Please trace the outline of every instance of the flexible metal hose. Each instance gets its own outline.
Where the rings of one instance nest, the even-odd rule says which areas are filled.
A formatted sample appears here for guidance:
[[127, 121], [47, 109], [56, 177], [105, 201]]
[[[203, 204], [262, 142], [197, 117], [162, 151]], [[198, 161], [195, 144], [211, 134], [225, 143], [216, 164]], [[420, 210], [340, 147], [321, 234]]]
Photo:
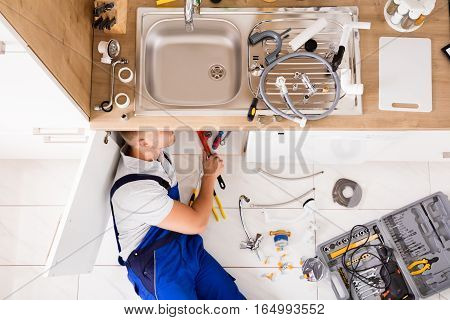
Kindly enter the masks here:
[[323, 171], [317, 172], [312, 174], [300, 177], [284, 177], [275, 175], [263, 170], [264, 169], [259, 168], [258, 170], [257, 168], [257, 172], [262, 173], [273, 178], [279, 179], [282, 180], [291, 180], [289, 181], [301, 180], [313, 177], [317, 175], [322, 174], [325, 172]]
[[242, 201], [249, 202], [250, 202], [250, 199], [244, 195], [241, 195], [239, 199], [239, 212], [242, 225], [245, 233], [247, 237], [248, 241], [251, 241], [252, 239], [249, 232], [243, 216], [242, 207]]
[[[259, 93], [262, 99], [269, 109], [270, 109], [276, 114], [286, 119], [302, 124], [302, 118], [309, 120], [318, 120], [326, 117], [334, 111], [340, 99], [341, 86], [339, 77], [327, 60], [317, 54], [308, 52], [294, 52], [281, 57], [265, 68], [261, 76], [259, 86]], [[286, 113], [271, 104], [267, 95], [265, 87], [266, 78], [270, 71], [280, 63], [292, 58], [301, 58], [303, 57], [307, 57], [315, 59], [321, 62], [326, 67], [333, 77], [336, 87], [335, 98], [331, 106], [326, 111], [321, 114], [316, 115], [308, 114], [304, 114], [296, 109], [291, 98], [290, 98], [288, 93], [281, 94], [292, 111], [294, 115]]]
[[267, 204], [251, 204], [252, 209], [253, 208], [258, 207], [266, 208], [271, 207], [278, 207], [292, 203], [298, 201], [306, 196], [311, 193], [315, 191], [315, 188], [313, 188], [300, 195], [299, 196], [287, 201], [279, 203]]

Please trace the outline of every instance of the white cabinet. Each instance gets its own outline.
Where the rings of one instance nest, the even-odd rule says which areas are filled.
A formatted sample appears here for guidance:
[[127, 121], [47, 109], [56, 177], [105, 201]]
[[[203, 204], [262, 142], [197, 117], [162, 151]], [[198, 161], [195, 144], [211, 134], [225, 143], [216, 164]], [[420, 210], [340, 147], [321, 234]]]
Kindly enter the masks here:
[[112, 135], [105, 144], [105, 132], [92, 131], [87, 148], [81, 162], [79, 170], [75, 180], [73, 189], [58, 227], [57, 232], [49, 256], [46, 269], [49, 276], [67, 275], [72, 274], [87, 273], [92, 271], [108, 221], [111, 215], [109, 207], [109, 192], [115, 175], [119, 153], [119, 147]]
[[33, 159], [42, 158], [80, 158], [82, 150], [86, 145], [87, 138], [86, 129], [90, 126], [87, 118], [77, 109], [78, 107], [26, 44], [0, 14], [0, 40], [5, 46], [6, 50], [0, 57], [0, 158], [18, 159], [23, 158]]
[[450, 161], [446, 155], [450, 150], [450, 131], [372, 131], [368, 132], [360, 131], [309, 131], [253, 131], [249, 134], [246, 157], [247, 162], [258, 163], [281, 162], [290, 163], [313, 162], [327, 164], [344, 164], [361, 163], [371, 161]]

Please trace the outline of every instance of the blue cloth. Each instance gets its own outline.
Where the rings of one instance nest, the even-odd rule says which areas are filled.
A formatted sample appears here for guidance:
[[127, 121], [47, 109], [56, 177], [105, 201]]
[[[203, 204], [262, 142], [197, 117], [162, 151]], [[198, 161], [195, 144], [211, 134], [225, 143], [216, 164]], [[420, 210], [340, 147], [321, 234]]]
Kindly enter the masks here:
[[[130, 255], [125, 264], [128, 270], [128, 277], [134, 287], [136, 293], [144, 300], [162, 299], [167, 300], [192, 300], [196, 299], [209, 300], [241, 300], [245, 299], [235, 284], [235, 279], [225, 271], [215, 259], [204, 249], [202, 238], [198, 235], [184, 235], [152, 226], [139, 246]], [[180, 200], [178, 185], [168, 189], [168, 195], [175, 200]]]

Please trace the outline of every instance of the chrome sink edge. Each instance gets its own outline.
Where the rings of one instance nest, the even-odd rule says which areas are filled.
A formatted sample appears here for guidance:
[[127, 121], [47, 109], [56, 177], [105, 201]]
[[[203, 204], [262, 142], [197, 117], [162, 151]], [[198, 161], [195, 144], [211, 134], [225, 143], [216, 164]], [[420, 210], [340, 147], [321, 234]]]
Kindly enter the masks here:
[[[202, 7], [200, 15], [205, 14], [256, 14], [287, 14], [310, 13], [327, 12], [331, 11], [344, 13], [359, 14], [359, 10], [357, 6], [329, 6], [327, 7], [291, 7], [269, 8], [255, 8], [257, 7], [249, 8], [206, 8]], [[176, 14], [184, 15], [184, 8], [168, 8], [146, 7], [138, 7], [137, 12], [138, 17], [143, 12], [151, 14], [171, 14], [178, 15]]]
[[[184, 17], [178, 16], [171, 18], [166, 17], [157, 21], [150, 26], [145, 35], [146, 38], [150, 32], [156, 27], [160, 24], [169, 21], [184, 21]], [[199, 16], [201, 17], [197, 17], [197, 20], [208, 21], [219, 21], [228, 24], [236, 30], [242, 38], [242, 35], [239, 29], [235, 24], [228, 20], [219, 17], [215, 18], [207, 17], [203, 17]], [[178, 105], [170, 103], [164, 103], [159, 101], [150, 94], [147, 89], [146, 85], [143, 86], [148, 95], [147, 99], [156, 104], [163, 106], [168, 107], [172, 110], [175, 110]], [[219, 106], [228, 104], [233, 102], [233, 101], [239, 94], [240, 89], [231, 99], [224, 103], [218, 104], [212, 104], [208, 106]], [[207, 105], [199, 105], [197, 106], [192, 106], [191, 110], [202, 110]], [[191, 106], [187, 105], [182, 108], [178, 110], [187, 110]], [[140, 67], [141, 59], [139, 59], [139, 69]], [[139, 80], [144, 82], [144, 79]], [[140, 54], [143, 54], [142, 50]], [[242, 65], [244, 61], [241, 61]]]

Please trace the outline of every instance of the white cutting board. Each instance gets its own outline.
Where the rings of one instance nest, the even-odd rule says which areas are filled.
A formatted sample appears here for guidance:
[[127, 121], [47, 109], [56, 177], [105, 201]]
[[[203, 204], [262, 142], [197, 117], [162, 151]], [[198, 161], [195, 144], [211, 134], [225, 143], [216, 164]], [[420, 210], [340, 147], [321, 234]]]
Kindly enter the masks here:
[[427, 38], [404, 38], [382, 37], [379, 40], [379, 109], [384, 110], [411, 112], [428, 112], [432, 111], [432, 71], [431, 40]]

